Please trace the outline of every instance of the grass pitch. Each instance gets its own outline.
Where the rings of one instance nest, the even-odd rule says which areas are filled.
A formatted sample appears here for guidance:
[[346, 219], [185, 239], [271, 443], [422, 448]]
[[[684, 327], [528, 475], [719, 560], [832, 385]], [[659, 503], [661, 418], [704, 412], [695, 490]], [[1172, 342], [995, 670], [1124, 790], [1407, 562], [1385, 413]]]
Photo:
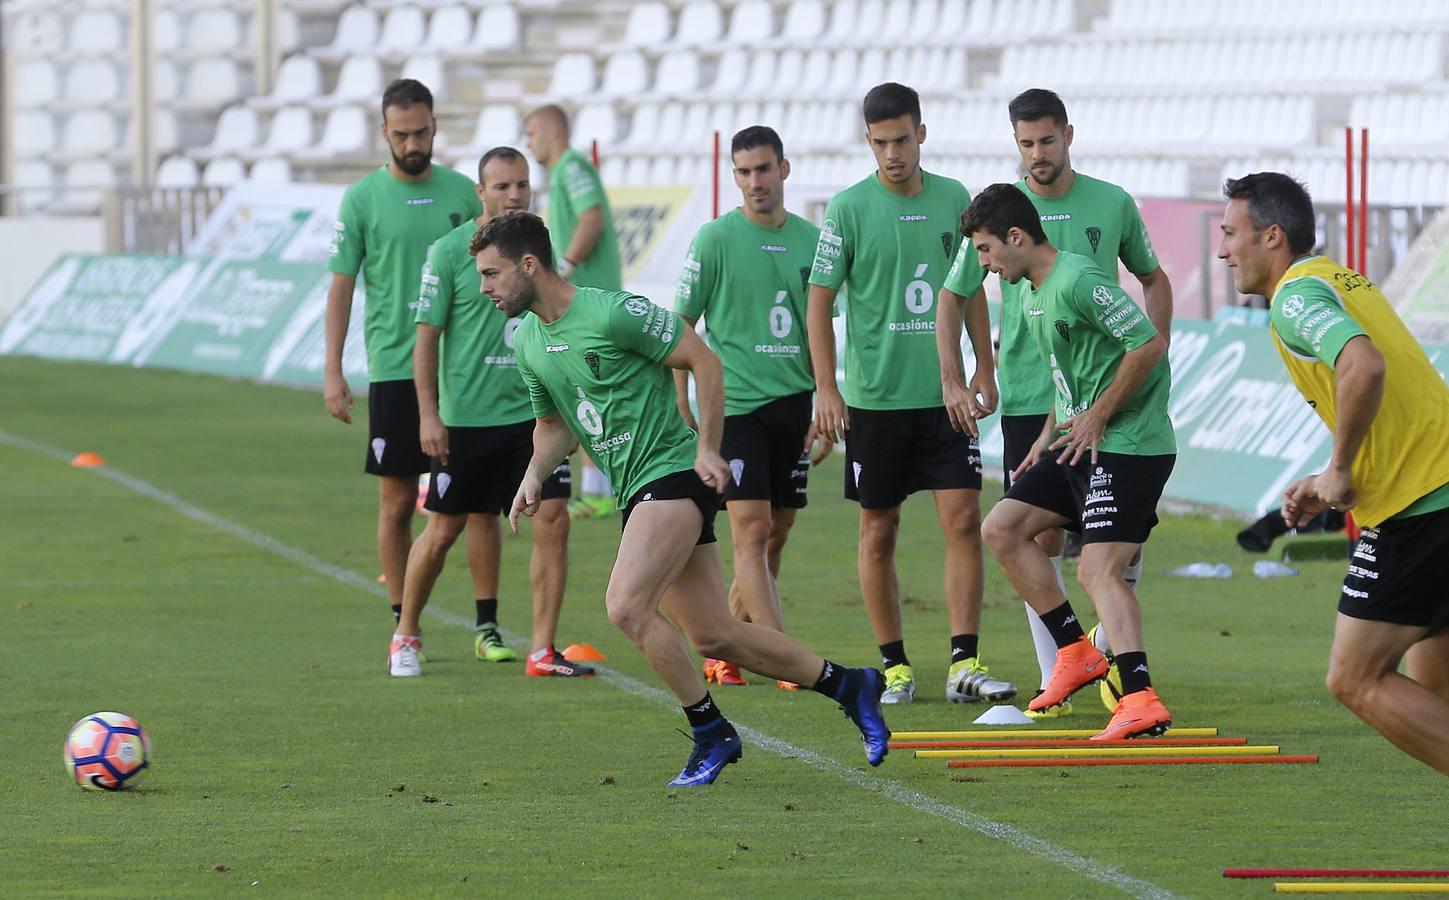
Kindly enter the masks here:
[[[1322, 683], [1343, 562], [1305, 562], [1299, 578], [1259, 581], [1231, 538], [1237, 523], [1169, 517], [1151, 541], [1142, 592], [1155, 682], [1182, 726], [1205, 725], [1324, 758], [1319, 766], [952, 771], [896, 750], [879, 770], [868, 770], [852, 726], [824, 699], [759, 683], [714, 694], [734, 721], [789, 745], [747, 739], [745, 758], [709, 790], [665, 787], [688, 753], [680, 711], [639, 685], [658, 686], [646, 663], [608, 622], [600, 600], [618, 537], [618, 519], [576, 523], [561, 642], [588, 641], [606, 652], [613, 675], [580, 683], [523, 678], [521, 666], [474, 662], [471, 647], [472, 598], [460, 547], [435, 591], [423, 679], [394, 681], [383, 670], [392, 617], [375, 587], [375, 483], [361, 474], [366, 427], [336, 424], [313, 393], [163, 372], [0, 359], [0, 608], [8, 618], [2, 733], [9, 758], [0, 777], [0, 882], [7, 894], [189, 895], [460, 894], [720, 895], [1259, 896], [1266, 885], [1222, 880], [1223, 866], [1421, 868], [1442, 855], [1442, 777], [1399, 753], [1331, 700]], [[811, 498], [786, 554], [782, 587], [787, 627], [819, 652], [851, 665], [876, 662], [854, 575], [856, 508], [841, 499], [838, 458], [813, 473]], [[916, 705], [887, 711], [895, 730], [964, 728], [981, 710], [941, 700], [948, 651], [938, 535], [928, 498], [906, 504], [899, 555], [907, 641], [920, 686]], [[115, 796], [83, 793], [62, 772], [60, 743], [74, 719], [105, 708], [137, 716], [153, 738], [153, 768], [139, 789]], [[1020, 603], [989, 556], [982, 658], [1029, 694], [1037, 675]], [[500, 619], [513, 633], [527, 630], [526, 536], [507, 540]], [[3, 434], [66, 451], [99, 451], [112, 469], [167, 492], [81, 470]], [[1231, 581], [1166, 578], [1167, 569], [1200, 559], [1233, 563]], [[1093, 696], [1080, 696], [1068, 727], [1097, 727], [1107, 716]], [[1074, 584], [1076, 608], [1091, 608]]]

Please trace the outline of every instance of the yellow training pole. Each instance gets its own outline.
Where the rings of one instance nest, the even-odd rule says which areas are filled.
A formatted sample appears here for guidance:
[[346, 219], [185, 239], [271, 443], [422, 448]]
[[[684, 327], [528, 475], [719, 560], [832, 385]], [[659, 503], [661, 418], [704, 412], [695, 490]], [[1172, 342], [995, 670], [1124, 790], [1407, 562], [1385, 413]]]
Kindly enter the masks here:
[[1280, 752], [1278, 745], [1264, 746], [1147, 747], [1136, 748], [1108, 747], [1090, 747], [1059, 749], [1047, 748], [940, 750], [914, 750], [915, 758], [932, 759], [978, 758], [986, 757], [1003, 758], [1054, 758], [1146, 756], [1163, 757], [1177, 756], [1276, 755]]
[[1449, 884], [1441, 883], [1381, 882], [1291, 882], [1283, 883], [1274, 883], [1275, 892], [1282, 893], [1416, 893], [1449, 894]]
[[[892, 740], [904, 741], [915, 740], [955, 740], [1027, 738], [1089, 738], [1099, 733], [1100, 729], [1025, 729], [965, 731], [921, 731], [893, 732]], [[1163, 737], [1212, 737], [1218, 734], [1218, 728], [1171, 728]]]

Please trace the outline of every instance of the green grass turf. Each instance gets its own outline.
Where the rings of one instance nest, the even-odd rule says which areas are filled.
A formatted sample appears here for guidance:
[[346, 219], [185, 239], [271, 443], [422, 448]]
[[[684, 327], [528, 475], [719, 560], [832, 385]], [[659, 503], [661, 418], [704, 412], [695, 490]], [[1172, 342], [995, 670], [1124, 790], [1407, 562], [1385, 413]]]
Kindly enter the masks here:
[[[206, 526], [98, 475], [0, 441], [0, 609], [7, 617], [6, 663], [0, 669], [7, 762], [0, 777], [0, 880], [7, 894], [192, 895], [245, 889], [267, 895], [357, 894], [832, 895], [1110, 896], [1118, 890], [1050, 861], [861, 786], [754, 746], [712, 789], [676, 790], [664, 786], [688, 753], [682, 714], [598, 678], [584, 683], [524, 679], [520, 666], [474, 662], [468, 630], [428, 618], [426, 677], [394, 682], [383, 673], [391, 620], [384, 600]], [[1259, 581], [1231, 539], [1237, 523], [1173, 516], [1153, 535], [1142, 592], [1155, 681], [1179, 721], [1323, 756], [1320, 766], [961, 771], [896, 750], [874, 775], [1180, 895], [1259, 896], [1268, 886], [1221, 879], [1223, 866], [1426, 867], [1442, 854], [1442, 777], [1399, 753], [1331, 700], [1322, 685], [1342, 562], [1307, 562], [1299, 578]], [[366, 430], [332, 422], [316, 394], [171, 373], [0, 359], [0, 430], [68, 451], [97, 450], [111, 465], [227, 519], [369, 578], [375, 576], [375, 483], [361, 474]], [[854, 569], [856, 511], [839, 497], [840, 461], [823, 466], [786, 555], [783, 589], [787, 627], [819, 652], [851, 665], [876, 662]], [[938, 537], [928, 499], [907, 503], [900, 545], [906, 636], [921, 686], [917, 705], [888, 712], [895, 730], [959, 728], [981, 712], [940, 699], [948, 651]], [[121, 795], [89, 795], [66, 781], [60, 743], [73, 720], [103, 708], [136, 715], [154, 740], [153, 769], [140, 789]], [[618, 538], [618, 519], [576, 523], [561, 642], [594, 642], [619, 672], [655, 686], [653, 673], [605, 617], [600, 598]], [[716, 692], [732, 718], [860, 771], [867, 770], [853, 728], [821, 697], [762, 685]], [[983, 655], [995, 674], [1034, 688], [1036, 672], [1020, 604], [989, 557]], [[526, 538], [507, 539], [501, 620], [514, 631], [527, 630]], [[466, 567], [459, 552], [440, 582], [434, 604], [472, 620]], [[1232, 562], [1238, 574], [1226, 582], [1166, 578], [1168, 568], [1202, 559]], [[1081, 697], [1071, 727], [1097, 727], [1107, 715], [1093, 699]]]

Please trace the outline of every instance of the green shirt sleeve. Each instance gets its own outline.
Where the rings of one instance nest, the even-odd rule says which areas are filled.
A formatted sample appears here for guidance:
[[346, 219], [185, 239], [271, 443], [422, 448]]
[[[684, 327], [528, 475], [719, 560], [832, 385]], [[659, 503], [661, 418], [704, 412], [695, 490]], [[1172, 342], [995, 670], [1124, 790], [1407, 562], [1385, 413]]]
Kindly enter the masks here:
[[569, 159], [564, 165], [561, 183], [576, 214], [580, 214], [589, 209], [603, 205], [605, 198], [602, 184], [597, 172], [580, 157]]
[[361, 269], [366, 253], [363, 225], [364, 221], [356, 191], [350, 188], [344, 195], [335, 224], [329, 254], [328, 271], [355, 277]]
[[825, 217], [818, 241], [809, 283], [837, 290], [843, 285], [854, 255], [855, 236], [852, 229], [844, 220], [844, 210], [836, 197], [827, 206]]
[[677, 314], [654, 304], [645, 297], [629, 296], [624, 302], [609, 304], [607, 325], [608, 338], [621, 348], [639, 355], [653, 362], [662, 362], [673, 350], [685, 329]]
[[973, 243], [967, 239], [963, 238], [943, 284], [944, 288], [961, 297], [971, 297], [982, 287], [986, 273], [980, 264], [978, 255]]
[[1129, 271], [1140, 276], [1151, 274], [1160, 267], [1139, 209], [1131, 196], [1123, 190], [1122, 195], [1122, 236], [1118, 255]]
[[1313, 357], [1334, 368], [1337, 358], [1348, 341], [1366, 333], [1341, 305], [1341, 300], [1335, 291], [1315, 278], [1301, 278], [1287, 283], [1280, 289], [1271, 306], [1270, 319], [1273, 328], [1285, 345], [1300, 356]]
[[1079, 274], [1068, 295], [1077, 313], [1107, 335], [1120, 343], [1125, 351], [1134, 350], [1150, 342], [1158, 333], [1148, 318], [1127, 293], [1095, 266]]
[[541, 419], [551, 415], [557, 411], [556, 405], [533, 370], [528, 364], [525, 354], [520, 347], [516, 353], [519, 373], [527, 388], [531, 406], [535, 417]]
[[712, 242], [702, 233], [697, 234], [691, 245], [677, 286], [675, 308], [680, 314], [696, 321], [705, 313], [718, 285], [718, 267], [714, 258]]
[[421, 271], [421, 280], [415, 322], [428, 324], [440, 328], [447, 328], [454, 292], [454, 282], [453, 273], [441, 240], [429, 246], [426, 261]]

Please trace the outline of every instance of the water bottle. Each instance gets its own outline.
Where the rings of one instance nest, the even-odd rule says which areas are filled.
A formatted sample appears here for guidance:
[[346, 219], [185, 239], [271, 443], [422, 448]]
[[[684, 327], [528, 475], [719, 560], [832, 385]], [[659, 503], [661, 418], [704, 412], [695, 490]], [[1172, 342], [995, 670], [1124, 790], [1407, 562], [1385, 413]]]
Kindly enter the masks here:
[[1195, 562], [1172, 570], [1167, 574], [1181, 577], [1226, 579], [1232, 577], [1232, 569], [1227, 563]]
[[1260, 560], [1254, 563], [1253, 570], [1254, 575], [1261, 578], [1291, 577], [1299, 574], [1299, 570], [1295, 568], [1274, 560]]

